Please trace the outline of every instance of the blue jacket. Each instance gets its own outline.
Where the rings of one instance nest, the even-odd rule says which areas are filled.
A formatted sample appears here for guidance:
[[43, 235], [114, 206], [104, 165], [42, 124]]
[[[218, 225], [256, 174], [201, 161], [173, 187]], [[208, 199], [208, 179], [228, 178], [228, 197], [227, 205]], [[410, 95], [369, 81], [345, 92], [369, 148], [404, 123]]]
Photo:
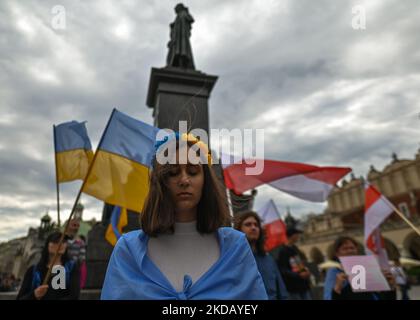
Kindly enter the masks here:
[[[337, 274], [343, 272], [343, 271], [338, 268], [334, 267], [327, 270], [324, 286], [324, 300], [332, 300], [332, 294], [335, 286]], [[345, 287], [350, 284], [347, 282], [349, 281], [345, 281], [343, 286]]]
[[147, 246], [149, 238], [142, 230], [129, 232], [119, 239], [113, 251], [108, 267], [100, 299], [107, 300], [121, 299], [126, 300], [187, 300], [191, 299], [204, 300], [267, 300], [267, 296], [263, 281], [259, 272], [250, 247], [244, 234], [231, 228], [218, 228], [217, 233], [221, 252], [218, 261], [193, 284], [189, 275], [184, 276], [183, 291], [177, 292], [165, 276], [147, 255]]
[[254, 254], [257, 263], [258, 269], [262, 277], [268, 296], [270, 300], [288, 300], [288, 293], [285, 285], [276, 263], [272, 256], [268, 254], [263, 255]]

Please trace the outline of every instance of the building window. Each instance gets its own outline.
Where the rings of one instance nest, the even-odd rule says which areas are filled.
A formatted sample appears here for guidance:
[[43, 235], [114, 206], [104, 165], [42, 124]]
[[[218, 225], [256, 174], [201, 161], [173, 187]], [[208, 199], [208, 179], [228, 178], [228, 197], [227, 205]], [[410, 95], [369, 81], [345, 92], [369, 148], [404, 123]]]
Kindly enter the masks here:
[[399, 210], [407, 217], [410, 217], [410, 212], [408, 206], [406, 202], [403, 202], [398, 205]]

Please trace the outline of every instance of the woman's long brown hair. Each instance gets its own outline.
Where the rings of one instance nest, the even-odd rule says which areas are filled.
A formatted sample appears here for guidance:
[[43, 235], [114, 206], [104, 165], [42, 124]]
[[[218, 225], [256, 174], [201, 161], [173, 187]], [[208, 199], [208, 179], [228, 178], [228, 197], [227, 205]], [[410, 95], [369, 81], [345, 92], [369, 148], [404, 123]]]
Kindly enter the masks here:
[[[169, 192], [167, 185], [171, 164], [160, 165], [155, 159], [153, 165], [153, 169], [150, 176], [150, 188], [140, 220], [142, 230], [149, 236], [156, 236], [160, 234], [174, 232], [175, 216], [175, 206]], [[202, 163], [204, 178], [204, 182], [202, 191], [202, 195], [197, 207], [197, 230], [201, 233], [211, 233], [224, 226], [230, 226], [230, 216], [225, 192], [221, 183], [210, 166], [206, 163]]]

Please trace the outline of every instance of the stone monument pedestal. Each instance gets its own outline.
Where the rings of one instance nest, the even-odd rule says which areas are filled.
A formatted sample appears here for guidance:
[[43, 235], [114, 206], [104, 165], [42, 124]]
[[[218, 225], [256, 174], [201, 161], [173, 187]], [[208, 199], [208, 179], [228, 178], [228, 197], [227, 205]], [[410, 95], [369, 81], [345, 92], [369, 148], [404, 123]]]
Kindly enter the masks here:
[[147, 106], [153, 109], [154, 125], [160, 128], [168, 128], [179, 132], [179, 121], [188, 121], [188, 129], [200, 128], [209, 133], [208, 100], [218, 76], [209, 75], [195, 70], [189, 70], [176, 67], [165, 67], [163, 68], [152, 68], [147, 97]]
[[[101, 223], [97, 223], [88, 233], [88, 243], [86, 257], [87, 272], [86, 289], [98, 289], [102, 288], [109, 260], [112, 253], [113, 247], [105, 238], [105, 234], [108, 226], [109, 221], [102, 221]], [[139, 214], [128, 211], [128, 224], [123, 231], [126, 232], [139, 229]], [[112, 210], [113, 206], [105, 205], [104, 210]]]

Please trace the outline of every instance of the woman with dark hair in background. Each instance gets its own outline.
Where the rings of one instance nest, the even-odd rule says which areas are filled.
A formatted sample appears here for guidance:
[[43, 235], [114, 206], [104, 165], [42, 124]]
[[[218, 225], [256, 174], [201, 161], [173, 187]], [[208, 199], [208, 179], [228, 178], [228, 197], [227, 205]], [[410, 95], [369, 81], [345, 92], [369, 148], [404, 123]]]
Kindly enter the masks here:
[[[225, 193], [211, 167], [211, 157], [207, 145], [190, 135], [176, 135], [157, 143], [158, 154], [155, 158], [150, 178], [150, 188], [141, 217], [141, 230], [126, 233], [118, 241], [113, 251], [108, 267], [101, 295], [101, 299], [199, 299], [267, 299], [267, 295], [253, 255], [244, 234], [226, 226], [230, 224], [230, 218]], [[162, 164], [157, 159], [166, 143], [174, 143], [173, 151], [168, 153], [172, 161]], [[191, 153], [196, 154], [198, 161], [193, 163], [190, 158]], [[179, 161], [181, 154], [188, 155], [188, 161]]]
[[[75, 300], [79, 298], [80, 289], [79, 282], [79, 272], [78, 267], [74, 261], [68, 258], [66, 238], [64, 240], [61, 246], [56, 259], [53, 263], [54, 256], [58, 248], [60, 239], [63, 233], [59, 232], [52, 232], [47, 238], [44, 245], [39, 263], [33, 266], [29, 267], [25, 274], [20, 290], [17, 296], [17, 300]], [[65, 271], [65, 289], [58, 288], [54, 289], [51, 285], [55, 274], [52, 274], [47, 284], [43, 286], [42, 282], [44, 279], [51, 264], [63, 266]]]
[[268, 296], [270, 300], [286, 300], [288, 297], [288, 293], [276, 263], [272, 256], [265, 252], [264, 247], [264, 233], [261, 224], [261, 220], [257, 213], [252, 211], [247, 211], [236, 215], [235, 220], [234, 227], [245, 234], [250, 245], [260, 273], [262, 277]]
[[[383, 270], [383, 273], [389, 284], [391, 291], [377, 292], [353, 292], [350, 285], [348, 278], [341, 267], [334, 267], [327, 270], [324, 288], [324, 300], [396, 300], [395, 280], [390, 271]], [[357, 241], [350, 237], [342, 236], [337, 239], [334, 243], [333, 248], [334, 255], [333, 259], [339, 264], [339, 257], [359, 255], [359, 253]]]

